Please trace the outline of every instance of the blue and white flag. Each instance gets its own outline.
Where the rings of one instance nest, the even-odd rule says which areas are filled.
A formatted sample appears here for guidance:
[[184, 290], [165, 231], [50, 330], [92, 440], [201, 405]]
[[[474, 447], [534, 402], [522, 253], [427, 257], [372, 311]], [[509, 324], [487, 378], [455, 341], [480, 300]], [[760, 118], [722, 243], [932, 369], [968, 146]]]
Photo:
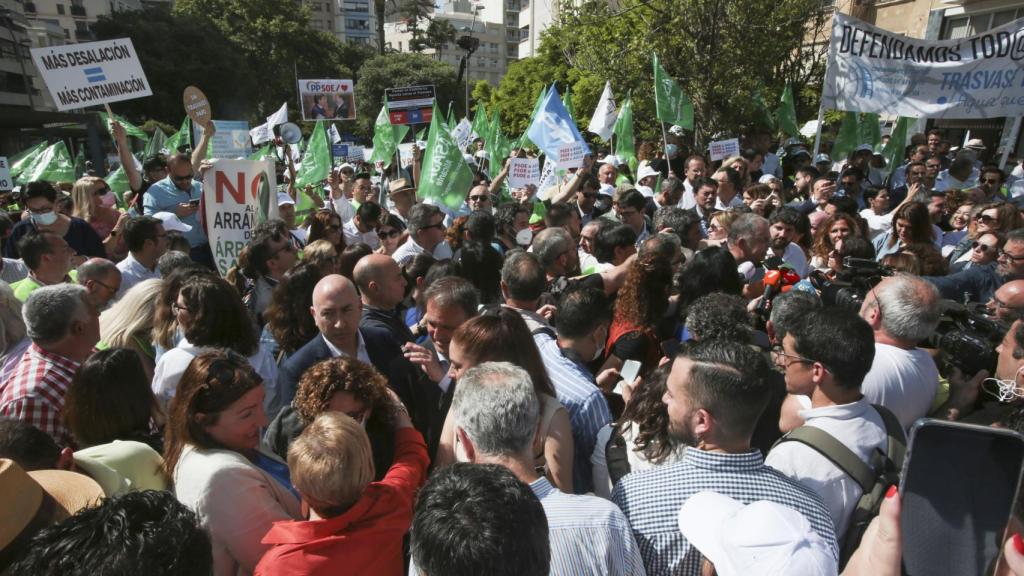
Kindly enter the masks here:
[[583, 157], [590, 152], [577, 127], [564, 106], [556, 88], [551, 87], [527, 131], [528, 138], [549, 158], [554, 161], [559, 168], [579, 167], [582, 163]]

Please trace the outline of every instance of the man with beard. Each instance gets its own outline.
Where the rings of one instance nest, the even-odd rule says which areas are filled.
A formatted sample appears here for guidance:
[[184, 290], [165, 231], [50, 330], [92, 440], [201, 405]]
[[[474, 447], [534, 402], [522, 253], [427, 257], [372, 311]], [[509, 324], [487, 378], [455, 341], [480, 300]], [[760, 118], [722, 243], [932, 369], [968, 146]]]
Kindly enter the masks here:
[[701, 575], [703, 558], [677, 528], [678, 510], [691, 496], [702, 490], [711, 490], [746, 503], [767, 500], [792, 508], [803, 514], [817, 534], [829, 544], [834, 557], [839, 558], [832, 519], [820, 496], [796, 482], [765, 466], [760, 452], [750, 446], [751, 436], [771, 394], [765, 374], [770, 370], [763, 355], [740, 343], [714, 340], [699, 342], [679, 354], [673, 362], [663, 400], [667, 406], [669, 432], [674, 440], [688, 447], [680, 461], [626, 477], [616, 485], [611, 498], [627, 516], [642, 554], [646, 571], [651, 574]]
[[808, 218], [791, 207], [783, 207], [771, 214], [770, 223], [770, 242], [766, 258], [780, 258], [802, 277], [806, 277], [809, 271], [807, 260], [802, 248], [795, 241], [803, 234], [809, 233], [810, 224]]

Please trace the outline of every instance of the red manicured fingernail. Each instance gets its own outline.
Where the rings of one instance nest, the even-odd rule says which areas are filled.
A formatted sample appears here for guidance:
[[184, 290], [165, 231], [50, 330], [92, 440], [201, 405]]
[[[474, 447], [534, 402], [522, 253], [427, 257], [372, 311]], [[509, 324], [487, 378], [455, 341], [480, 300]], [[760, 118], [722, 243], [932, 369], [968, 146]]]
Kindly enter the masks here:
[[1024, 540], [1021, 536], [1019, 532], [1013, 535], [1012, 540], [1014, 547], [1020, 554], [1024, 555]]
[[892, 485], [888, 490], [886, 494], [886, 498], [891, 498], [897, 494], [898, 489], [896, 485]]

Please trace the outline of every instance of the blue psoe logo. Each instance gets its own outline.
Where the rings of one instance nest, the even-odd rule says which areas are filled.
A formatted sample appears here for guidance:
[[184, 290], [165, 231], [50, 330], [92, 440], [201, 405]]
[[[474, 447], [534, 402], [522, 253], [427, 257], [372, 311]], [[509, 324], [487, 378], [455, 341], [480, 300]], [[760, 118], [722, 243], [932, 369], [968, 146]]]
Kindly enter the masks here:
[[94, 83], [101, 82], [106, 80], [102, 67], [92, 67], [83, 69], [86, 78], [89, 83]]

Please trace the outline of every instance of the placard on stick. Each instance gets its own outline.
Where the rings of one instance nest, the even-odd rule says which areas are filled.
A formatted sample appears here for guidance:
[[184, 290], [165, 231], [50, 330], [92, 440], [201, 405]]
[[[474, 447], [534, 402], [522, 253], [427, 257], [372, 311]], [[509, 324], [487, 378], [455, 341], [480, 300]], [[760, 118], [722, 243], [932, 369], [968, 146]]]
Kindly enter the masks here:
[[711, 142], [709, 146], [711, 161], [718, 161], [733, 156], [738, 156], [740, 153], [739, 138], [733, 138], [731, 139]]
[[210, 103], [205, 95], [198, 87], [193, 86], [189, 86], [185, 88], [183, 95], [183, 102], [186, 113], [194, 123], [206, 127], [212, 119]]
[[529, 185], [538, 185], [540, 181], [540, 172], [539, 159], [535, 158], [513, 158], [510, 163], [508, 179], [509, 188], [523, 188]]

